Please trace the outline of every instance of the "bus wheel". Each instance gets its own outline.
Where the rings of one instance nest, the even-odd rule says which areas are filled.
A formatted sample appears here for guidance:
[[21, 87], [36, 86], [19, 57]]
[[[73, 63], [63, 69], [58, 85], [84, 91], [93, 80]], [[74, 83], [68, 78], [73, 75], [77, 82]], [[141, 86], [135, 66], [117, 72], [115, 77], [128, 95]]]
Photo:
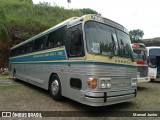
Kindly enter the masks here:
[[150, 79], [150, 82], [153, 82], [154, 80], [155, 79]]
[[50, 87], [49, 85], [50, 89], [49, 87], [50, 93], [51, 95], [54, 100], [61, 100], [62, 99], [61, 90], [61, 85], [59, 77], [55, 75], [53, 75], [52, 77], [51, 75]]
[[14, 69], [13, 76], [13, 80], [16, 81], [17, 81], [16, 75], [16, 71]]

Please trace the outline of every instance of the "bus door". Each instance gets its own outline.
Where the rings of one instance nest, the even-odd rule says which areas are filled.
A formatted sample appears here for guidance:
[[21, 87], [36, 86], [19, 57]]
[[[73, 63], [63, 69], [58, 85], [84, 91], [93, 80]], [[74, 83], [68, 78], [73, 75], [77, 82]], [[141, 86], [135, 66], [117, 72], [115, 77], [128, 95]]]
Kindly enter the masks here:
[[77, 100], [75, 99], [79, 98], [81, 88], [82, 90], [82, 85], [84, 81], [83, 82], [84, 76], [84, 44], [82, 34], [81, 25], [78, 25], [71, 28], [69, 28], [69, 35], [67, 44], [67, 48], [66, 48], [68, 56], [68, 66], [67, 83], [67, 87], [68, 85], [66, 92], [67, 90], [67, 96], [71, 98]]
[[155, 79], [157, 75], [157, 61], [156, 56], [149, 56], [148, 59], [148, 75], [151, 79]]
[[160, 56], [156, 56], [157, 64], [157, 78], [160, 78]]

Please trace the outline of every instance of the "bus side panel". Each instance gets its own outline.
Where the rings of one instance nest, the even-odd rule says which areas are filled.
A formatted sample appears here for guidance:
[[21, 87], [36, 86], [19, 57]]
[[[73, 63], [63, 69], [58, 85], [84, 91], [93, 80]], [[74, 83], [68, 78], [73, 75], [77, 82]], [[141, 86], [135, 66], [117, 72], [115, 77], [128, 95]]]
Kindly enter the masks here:
[[[66, 87], [67, 66], [66, 68], [67, 64], [61, 63], [63, 64], [59, 63], [56, 63], [52, 62], [54, 63], [38, 64], [35, 63], [33, 64], [26, 63], [28, 64], [11, 64], [12, 72], [13, 74], [14, 69], [16, 70], [17, 78], [24, 81], [31, 83], [37, 86], [41, 87], [45, 89], [48, 89], [49, 82], [50, 76], [54, 73], [56, 73], [60, 79], [62, 83], [60, 84], [62, 84], [62, 88], [65, 87]], [[64, 94], [66, 92], [64, 88], [63, 90]]]
[[67, 91], [65, 95], [63, 96], [65, 96], [76, 101], [81, 102], [81, 90], [84, 90], [85, 88], [86, 83], [84, 70], [84, 62], [78, 63], [74, 62], [76, 63], [69, 63], [70, 65], [68, 67], [67, 77], [63, 76], [65, 78], [66, 84], [65, 83], [64, 88], [61, 89], [65, 89]]

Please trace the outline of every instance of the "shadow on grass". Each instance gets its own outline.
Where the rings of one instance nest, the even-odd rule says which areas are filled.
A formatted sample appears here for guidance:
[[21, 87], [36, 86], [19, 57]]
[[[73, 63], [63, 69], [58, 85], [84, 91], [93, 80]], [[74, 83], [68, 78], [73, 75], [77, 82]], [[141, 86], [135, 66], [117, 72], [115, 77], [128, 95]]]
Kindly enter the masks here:
[[[60, 102], [64, 105], [71, 106], [71, 108], [75, 109], [77, 112], [78, 116], [82, 114], [81, 113], [82, 111], [83, 115], [87, 117], [88, 116], [94, 116], [99, 117], [97, 116], [101, 117], [107, 114], [107, 113], [110, 114], [116, 113], [117, 115], [118, 111], [124, 111], [122, 110], [127, 109], [133, 106], [133, 103], [132, 102], [128, 102], [122, 103], [111, 105], [106, 106], [94, 107], [82, 104], [75, 101], [67, 98], [65, 96]], [[49, 93], [49, 91], [43, 89], [36, 86], [20, 80], [18, 80], [19, 83], [35, 91], [37, 91], [42, 94], [46, 96], [46, 97], [50, 97], [52, 100], [52, 98]]]
[[146, 87], [138, 86], [137, 89], [137, 91], [145, 91], [149, 89], [150, 88]]
[[71, 106], [76, 109], [77, 112], [73, 111], [78, 114], [77, 115], [77, 116], [94, 117], [113, 117], [120, 116], [124, 117], [128, 115], [129, 116], [131, 116], [132, 113], [128, 111], [129, 107], [131, 109], [134, 105], [134, 103], [130, 102], [121, 103], [112, 105], [105, 106], [95, 107], [85, 105], [69, 99], [65, 98], [66, 99], [62, 102], [66, 102], [64, 103], [69, 105], [70, 106]]
[[155, 80], [150, 83], [153, 83], [160, 84], [160, 80]]
[[41, 88], [39, 87], [24, 81], [20, 80], [16, 79], [18, 80], [13, 80], [11, 77], [10, 79], [16, 82], [25, 86], [30, 89], [35, 90], [33, 91], [38, 91], [40, 93], [45, 95], [50, 96], [49, 93], [49, 91]]

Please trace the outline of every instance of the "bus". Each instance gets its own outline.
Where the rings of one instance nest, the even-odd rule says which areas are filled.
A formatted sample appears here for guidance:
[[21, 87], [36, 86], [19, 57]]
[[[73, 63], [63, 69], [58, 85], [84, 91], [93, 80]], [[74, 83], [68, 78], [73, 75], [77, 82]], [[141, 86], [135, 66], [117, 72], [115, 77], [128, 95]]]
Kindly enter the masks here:
[[147, 56], [147, 50], [145, 45], [141, 43], [132, 43], [132, 47], [134, 52], [135, 59], [137, 64], [137, 73], [138, 71], [137, 76], [137, 82], [146, 82], [150, 81], [149, 77], [148, 76], [148, 71]]
[[154, 46], [151, 46], [153, 47], [147, 47], [148, 53], [147, 52], [148, 60], [148, 71], [149, 73], [148, 74], [151, 80], [152, 81], [153, 81], [157, 78], [160, 78], [160, 47], [156, 46], [158, 47]]
[[133, 57], [133, 51], [127, 29], [121, 25], [103, 17], [99, 15], [89, 14], [79, 17], [73, 17], [41, 33], [11, 48], [10, 65], [11, 73], [13, 74], [13, 78], [22, 80], [40, 87], [44, 89], [49, 90], [51, 95], [54, 100], [60, 100], [64, 97], [71, 99], [80, 103], [85, 104], [91, 106], [102, 106], [124, 102], [132, 100], [136, 97], [137, 89], [137, 72], [136, 63]]

